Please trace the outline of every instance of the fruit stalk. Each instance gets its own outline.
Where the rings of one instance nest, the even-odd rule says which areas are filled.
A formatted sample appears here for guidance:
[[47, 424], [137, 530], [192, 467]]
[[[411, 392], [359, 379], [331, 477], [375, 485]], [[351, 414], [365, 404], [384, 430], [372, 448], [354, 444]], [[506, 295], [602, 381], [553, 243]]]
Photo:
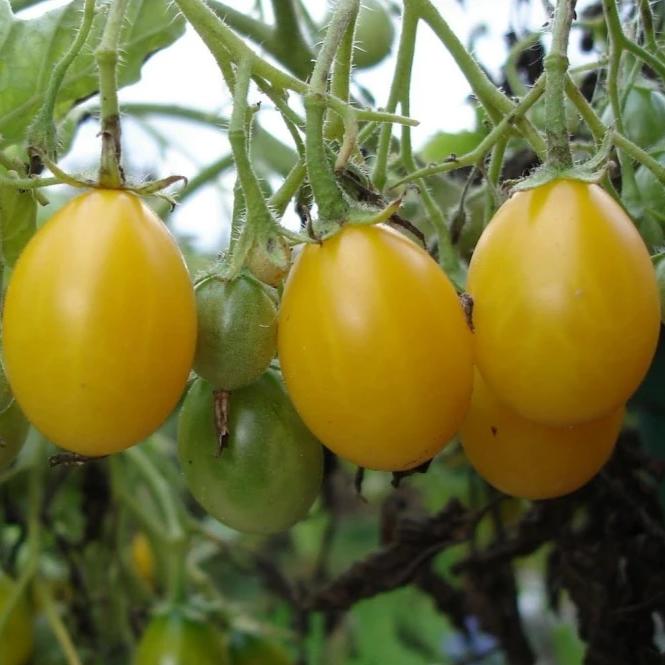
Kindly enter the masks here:
[[544, 66], [546, 79], [545, 100], [547, 152], [547, 162], [557, 170], [565, 170], [572, 166], [572, 157], [566, 119], [565, 90], [565, 84], [569, 63], [567, 55], [569, 36], [574, 14], [574, 0], [558, 0], [555, 10], [552, 32], [552, 43], [550, 51], [544, 60]]
[[95, 53], [99, 76], [102, 149], [98, 179], [101, 186], [112, 189], [121, 187], [124, 183], [124, 175], [120, 166], [121, 156], [121, 129], [117, 90], [118, 86], [117, 71], [120, 33], [127, 4], [127, 0], [116, 0], [110, 4], [109, 12], [101, 41]]

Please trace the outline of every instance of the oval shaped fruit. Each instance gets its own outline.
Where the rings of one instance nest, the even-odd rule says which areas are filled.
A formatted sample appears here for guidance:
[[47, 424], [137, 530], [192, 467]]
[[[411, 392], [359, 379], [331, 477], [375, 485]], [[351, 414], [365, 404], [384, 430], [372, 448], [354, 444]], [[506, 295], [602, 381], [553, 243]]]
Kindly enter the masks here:
[[386, 58], [391, 50], [394, 38], [394, 29], [392, 21], [384, 3], [379, 0], [362, 0], [354, 36], [355, 41], [353, 58], [354, 65], [359, 68], [368, 68], [374, 66]]
[[62, 208], [33, 236], [18, 261], [10, 281], [4, 306], [3, 325], [5, 367], [13, 393], [29, 420], [48, 438], [59, 446], [81, 454], [95, 456], [117, 452], [145, 438], [163, 423], [176, 404], [184, 388], [192, 363], [196, 338], [196, 312], [193, 288], [180, 251], [164, 225], [137, 196], [124, 191], [96, 190], [77, 196]]
[[210, 384], [200, 379], [194, 382], [184, 401], [180, 416], [178, 434], [178, 455], [190, 492], [206, 511], [228, 526], [240, 531], [254, 533], [272, 533], [286, 529], [305, 516], [320, 490], [322, 480], [323, 458], [321, 445], [307, 429], [294, 410], [276, 373], [268, 371], [256, 382], [230, 394], [228, 406], [228, 439], [220, 453], [214, 411], [213, 389]]
[[462, 421], [471, 395], [473, 371], [471, 334], [453, 286], [431, 257], [407, 238], [387, 227], [346, 225], [339, 233], [319, 244], [307, 245], [297, 258], [286, 283], [281, 304], [278, 333], [278, 351], [285, 382], [296, 409], [312, 432], [336, 454], [361, 466], [374, 469], [401, 470], [412, 468], [434, 456], [454, 435]]
[[281, 645], [265, 637], [245, 633], [234, 635], [230, 643], [230, 652], [232, 665], [293, 665], [293, 661]]
[[231, 665], [227, 647], [220, 633], [212, 625], [178, 607], [153, 617], [142, 636], [135, 654], [133, 665]]
[[654, 269], [642, 239], [621, 207], [598, 186], [570, 180], [558, 180], [534, 189], [517, 193], [501, 206], [483, 233], [471, 260], [467, 287], [474, 300], [475, 349], [477, 366], [489, 386], [501, 401], [527, 419], [556, 426], [581, 423], [599, 418], [617, 410], [637, 388], [650, 364], [659, 335], [660, 307]]
[[[32, 619], [28, 605], [23, 596], [10, 613], [8, 621], [0, 635], [0, 644], [2, 648], [0, 655], [0, 664], [5, 665], [26, 665], [30, 659], [33, 651], [33, 634]], [[2, 613], [9, 598], [14, 593], [15, 582], [0, 571], [0, 613]]]
[[265, 287], [252, 277], [242, 275], [230, 281], [214, 276], [209, 277], [197, 284], [195, 289], [198, 315], [198, 334], [194, 366], [195, 371], [217, 389], [234, 390], [255, 381], [267, 368], [276, 353], [277, 335], [277, 308]]
[[574, 491], [590, 480], [602, 467], [611, 455], [622, 425], [624, 414], [624, 407], [598, 420], [573, 426], [553, 427], [528, 421], [502, 404], [486, 385], [477, 372], [470, 407], [459, 434], [469, 462], [486, 481], [501, 491], [514, 496], [533, 500], [557, 497]]

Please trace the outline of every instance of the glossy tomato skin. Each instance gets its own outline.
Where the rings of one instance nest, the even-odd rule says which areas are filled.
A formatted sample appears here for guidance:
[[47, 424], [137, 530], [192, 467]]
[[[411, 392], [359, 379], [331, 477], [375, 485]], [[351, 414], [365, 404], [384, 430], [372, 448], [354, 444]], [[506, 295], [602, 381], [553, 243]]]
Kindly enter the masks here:
[[558, 497], [574, 491], [586, 483], [601, 469], [612, 453], [622, 425], [624, 414], [624, 407], [598, 420], [573, 426], [553, 427], [528, 421], [501, 403], [477, 373], [470, 407], [460, 432], [465, 454], [474, 468], [485, 480], [498, 489], [512, 496], [534, 500]]
[[216, 388], [230, 391], [252, 383], [266, 370], [276, 351], [277, 337], [277, 307], [265, 287], [252, 277], [242, 275], [231, 281], [216, 277], [208, 277], [195, 287], [198, 316], [198, 334], [194, 368], [198, 374]]
[[202, 619], [181, 609], [177, 608], [155, 616], [148, 625], [137, 647], [133, 665], [230, 665], [228, 649], [220, 633], [211, 625]]
[[469, 402], [472, 385], [472, 339], [456, 294], [448, 279], [428, 254], [402, 235], [386, 227], [348, 225], [320, 245], [308, 245], [297, 258], [285, 285], [280, 311], [278, 335], [278, 352], [288, 391], [299, 413], [312, 432], [336, 454], [361, 466], [374, 469], [399, 470], [411, 468], [434, 456], [457, 431]]
[[220, 455], [214, 415], [213, 390], [211, 385], [200, 379], [194, 382], [184, 401], [180, 415], [178, 435], [178, 455], [189, 490], [206, 511], [228, 526], [240, 531], [254, 533], [272, 533], [286, 529], [305, 516], [319, 492], [322, 480], [323, 458], [321, 445], [303, 424], [290, 402], [279, 377], [274, 371], [268, 371], [256, 382], [230, 394], [228, 410], [229, 439]]
[[78, 453], [93, 456], [115, 453], [145, 438], [167, 418], [181, 395], [192, 363], [196, 338], [196, 312], [193, 288], [181, 254], [168, 230], [137, 196], [123, 191], [95, 190], [72, 199], [33, 236], [17, 263], [9, 284], [4, 309], [4, 363], [13, 392], [29, 420], [55, 444]]
[[[27, 602], [22, 598], [14, 608], [4, 629], [0, 634], [0, 665], [26, 665], [30, 659], [33, 651], [33, 634], [32, 619]], [[0, 612], [2, 612], [9, 597], [14, 592], [15, 582], [0, 571]]]
[[651, 361], [659, 334], [660, 308], [655, 273], [644, 243], [628, 217], [613, 199], [598, 186], [575, 181], [560, 180], [514, 195], [499, 209], [481, 237], [470, 263], [467, 288], [474, 300], [475, 351], [478, 368], [491, 389], [505, 403], [527, 419], [556, 426], [581, 423], [603, 417], [619, 409], [642, 381]]

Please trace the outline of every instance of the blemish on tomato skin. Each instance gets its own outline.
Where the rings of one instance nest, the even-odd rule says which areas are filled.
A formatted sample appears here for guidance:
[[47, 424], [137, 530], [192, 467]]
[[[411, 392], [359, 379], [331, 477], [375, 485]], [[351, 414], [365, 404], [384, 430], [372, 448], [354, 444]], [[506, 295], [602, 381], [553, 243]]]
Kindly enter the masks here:
[[491, 426], [490, 429], [493, 436], [496, 437], [498, 433], [498, 430], [496, 426]]

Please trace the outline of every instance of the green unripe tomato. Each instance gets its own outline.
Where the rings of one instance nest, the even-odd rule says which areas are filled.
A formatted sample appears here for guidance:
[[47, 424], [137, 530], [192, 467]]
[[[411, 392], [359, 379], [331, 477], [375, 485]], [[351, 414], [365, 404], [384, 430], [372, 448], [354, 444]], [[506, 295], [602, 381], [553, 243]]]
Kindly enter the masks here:
[[267, 638], [260, 636], [244, 633], [234, 635], [230, 643], [230, 649], [232, 665], [293, 665], [293, 661], [281, 645]]
[[[10, 614], [9, 619], [4, 629], [0, 634], [0, 665], [25, 665], [29, 660], [33, 651], [33, 636], [32, 619], [28, 605], [25, 598], [21, 598]], [[0, 614], [4, 608], [15, 587], [15, 582], [0, 571]]]
[[178, 455], [189, 490], [206, 511], [223, 523], [239, 531], [268, 534], [286, 529], [305, 516], [320, 490], [322, 475], [323, 458], [321, 445], [303, 424], [289, 400], [278, 374], [270, 370], [254, 383], [230, 394], [228, 409], [228, 440], [220, 454], [214, 414], [214, 401], [212, 385], [200, 379], [194, 382], [185, 399], [180, 414], [178, 434]]
[[230, 391], [252, 383], [265, 371], [276, 352], [277, 328], [277, 308], [266, 287], [250, 276], [242, 275], [230, 281], [214, 276], [205, 279], [196, 285], [195, 290], [197, 304], [198, 332], [194, 369], [199, 375], [218, 389]]
[[134, 658], [133, 665], [231, 665], [228, 649], [220, 633], [211, 625], [199, 617], [180, 608], [173, 608], [162, 614], [156, 615], [150, 622], [140, 640]]
[[362, 69], [373, 67], [386, 58], [390, 52], [394, 38], [394, 26], [384, 3], [380, 0], [363, 0], [361, 6], [356, 24], [355, 39], [355, 45], [353, 59], [355, 66]]

